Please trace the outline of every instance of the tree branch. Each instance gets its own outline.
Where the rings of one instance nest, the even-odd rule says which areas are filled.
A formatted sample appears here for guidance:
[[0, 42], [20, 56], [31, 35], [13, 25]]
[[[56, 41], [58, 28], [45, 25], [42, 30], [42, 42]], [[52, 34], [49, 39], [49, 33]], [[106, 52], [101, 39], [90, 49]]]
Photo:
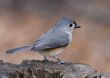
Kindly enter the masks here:
[[1, 61], [0, 62], [0, 78], [110, 78], [110, 75], [108, 74], [103, 74], [96, 72], [98, 71], [93, 68], [85, 64], [72, 63], [58, 64], [57, 62], [47, 61], [47, 62], [36, 60], [24, 60], [22, 63], [17, 65], [18, 64], [5, 63]]

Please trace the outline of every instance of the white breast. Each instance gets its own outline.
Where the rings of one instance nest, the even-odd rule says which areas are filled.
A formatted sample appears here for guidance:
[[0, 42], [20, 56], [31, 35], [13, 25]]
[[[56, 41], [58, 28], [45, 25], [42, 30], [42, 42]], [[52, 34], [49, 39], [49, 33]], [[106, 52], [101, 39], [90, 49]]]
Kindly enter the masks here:
[[70, 32], [66, 32], [69, 36], [69, 40], [71, 43], [72, 39], [72, 34]]

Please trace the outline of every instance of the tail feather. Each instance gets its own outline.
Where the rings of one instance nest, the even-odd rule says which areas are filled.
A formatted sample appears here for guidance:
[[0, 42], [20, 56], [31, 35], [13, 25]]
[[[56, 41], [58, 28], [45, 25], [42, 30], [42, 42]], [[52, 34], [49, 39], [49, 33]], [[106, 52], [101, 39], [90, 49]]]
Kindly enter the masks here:
[[32, 46], [30, 45], [28, 46], [24, 46], [12, 49], [6, 51], [7, 54], [10, 54], [22, 51], [31, 50]]

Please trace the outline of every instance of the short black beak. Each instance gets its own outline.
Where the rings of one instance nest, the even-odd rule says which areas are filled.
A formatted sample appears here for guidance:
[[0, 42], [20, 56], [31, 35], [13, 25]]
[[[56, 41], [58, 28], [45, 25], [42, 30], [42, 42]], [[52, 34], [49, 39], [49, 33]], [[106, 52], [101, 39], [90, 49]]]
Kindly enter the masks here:
[[77, 25], [76, 24], [75, 28], [81, 28], [81, 26]]

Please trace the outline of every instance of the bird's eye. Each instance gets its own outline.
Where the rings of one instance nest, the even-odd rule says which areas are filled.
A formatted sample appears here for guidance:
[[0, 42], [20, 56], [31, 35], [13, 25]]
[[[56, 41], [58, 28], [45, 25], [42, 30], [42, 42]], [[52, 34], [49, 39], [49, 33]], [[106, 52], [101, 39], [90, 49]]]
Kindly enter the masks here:
[[72, 27], [73, 25], [74, 24], [69, 24], [69, 27]]

